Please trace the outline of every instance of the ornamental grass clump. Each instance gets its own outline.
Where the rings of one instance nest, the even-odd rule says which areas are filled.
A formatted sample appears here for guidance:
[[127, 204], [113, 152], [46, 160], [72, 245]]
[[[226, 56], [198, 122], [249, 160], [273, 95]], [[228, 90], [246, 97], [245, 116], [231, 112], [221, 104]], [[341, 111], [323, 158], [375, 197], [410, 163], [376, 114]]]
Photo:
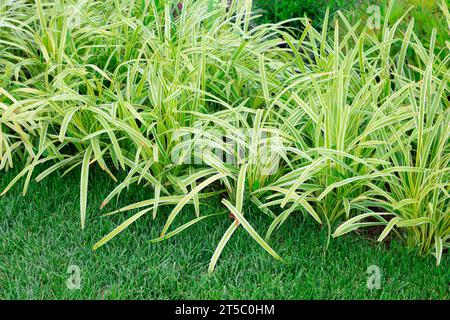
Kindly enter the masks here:
[[[10, 170], [14, 165], [23, 168], [15, 178], [6, 184], [3, 194], [21, 180], [24, 194], [32, 179], [40, 181], [57, 170], [80, 172], [80, 224], [84, 228], [93, 212], [87, 212], [89, 171], [96, 165], [118, 183], [100, 206], [103, 210], [133, 183], [152, 190], [149, 199], [109, 212], [103, 216], [127, 215], [127, 219], [95, 244], [93, 249], [98, 249], [143, 216], [162, 217], [166, 221], [156, 242], [167, 239], [212, 216], [219, 216], [231, 222], [212, 255], [209, 271], [213, 271], [224, 247], [237, 229], [242, 228], [273, 257], [282, 260], [270, 243], [271, 235], [294, 214], [306, 215], [327, 227], [330, 236], [339, 236], [362, 227], [383, 227], [379, 241], [391, 233], [423, 254], [435, 254], [438, 265], [450, 244], [449, 165], [449, 44], [435, 55], [435, 30], [426, 48], [414, 33], [414, 19], [401, 29], [402, 19], [391, 25], [388, 18], [376, 36], [361, 21], [353, 25], [339, 12], [331, 22], [327, 11], [320, 33], [304, 18], [302, 33], [296, 38], [281, 25], [253, 25], [252, 1], [183, 1], [181, 7], [177, 1], [2, 1], [0, 14], [0, 170]], [[202, 203], [218, 196], [223, 200], [215, 215], [202, 214]], [[272, 221], [266, 226], [252, 226], [248, 218], [249, 212], [267, 215]], [[193, 206], [196, 216], [184, 225], [179, 222], [186, 206]], [[449, 22], [448, 10], [443, 1], [442, 12]], [[45, 168], [35, 177], [34, 170], [45, 163]], [[168, 215], [159, 210], [163, 205], [171, 208]], [[127, 173], [120, 181], [118, 171]], [[411, 55], [416, 63], [409, 64]]]

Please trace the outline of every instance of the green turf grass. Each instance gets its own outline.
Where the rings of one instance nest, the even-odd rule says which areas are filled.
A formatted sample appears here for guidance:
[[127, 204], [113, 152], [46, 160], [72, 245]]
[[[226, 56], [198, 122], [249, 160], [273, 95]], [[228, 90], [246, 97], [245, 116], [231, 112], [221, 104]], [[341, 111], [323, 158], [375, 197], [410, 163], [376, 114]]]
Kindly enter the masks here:
[[[0, 199], [0, 299], [307, 299], [450, 299], [450, 255], [444, 255], [441, 266], [436, 268], [434, 256], [419, 257], [393, 242], [389, 248], [363, 236], [352, 234], [332, 240], [326, 253], [326, 229], [321, 229], [308, 218], [293, 217], [274, 233], [271, 244], [284, 258], [285, 264], [274, 260], [241, 228], [233, 236], [223, 253], [212, 276], [207, 275], [208, 264], [216, 246], [230, 222], [226, 215], [211, 218], [167, 241], [151, 245], [148, 240], [158, 235], [164, 222], [164, 215], [158, 214], [159, 219], [153, 221], [150, 215], [128, 229], [96, 252], [91, 252], [92, 245], [128, 216], [121, 216], [105, 218], [99, 217], [99, 206], [115, 183], [94, 169], [89, 186], [88, 224], [84, 232], [79, 229], [79, 177], [75, 171], [67, 176], [53, 176], [40, 183], [32, 183], [26, 197], [21, 197], [19, 185]], [[70, 290], [66, 287], [67, 267], [72, 264], [80, 266], [82, 273], [81, 290]], [[129, 190], [117, 203], [109, 205], [107, 210], [147, 198], [146, 189], [138, 187]], [[367, 290], [367, 267], [378, 264], [382, 272], [381, 290]], [[14, 173], [1, 173], [0, 187], [4, 187], [14, 177]], [[266, 225], [252, 219], [251, 211], [246, 213], [258, 232], [265, 233], [259, 226]], [[219, 203], [201, 209], [203, 214], [215, 212], [220, 208]], [[182, 214], [191, 219], [195, 211], [184, 210]]]

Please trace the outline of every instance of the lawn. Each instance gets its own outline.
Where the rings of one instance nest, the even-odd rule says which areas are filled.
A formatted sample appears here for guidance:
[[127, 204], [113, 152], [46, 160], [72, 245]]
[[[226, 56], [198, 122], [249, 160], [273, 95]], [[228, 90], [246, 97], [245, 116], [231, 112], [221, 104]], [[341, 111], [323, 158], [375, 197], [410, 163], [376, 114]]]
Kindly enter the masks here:
[[[101, 218], [99, 207], [115, 183], [99, 170], [93, 170], [90, 179], [90, 190], [88, 208], [89, 223], [84, 231], [80, 230], [79, 211], [79, 172], [74, 171], [66, 176], [54, 175], [40, 183], [33, 183], [25, 197], [21, 197], [19, 185], [14, 187], [13, 191], [0, 198], [0, 252], [0, 299], [450, 299], [450, 258], [445, 254], [439, 268], [433, 256], [420, 257], [414, 252], [410, 252], [394, 240], [389, 246], [372, 240], [368, 235], [351, 233], [333, 240], [326, 251], [327, 232], [312, 221], [311, 217], [294, 216], [275, 232], [270, 243], [284, 259], [284, 263], [274, 260], [242, 228], [238, 229], [223, 252], [214, 273], [208, 277], [208, 264], [216, 246], [229, 224], [222, 216], [210, 218], [166, 241], [151, 245], [148, 240], [158, 236], [167, 214], [163, 211], [154, 222], [149, 214], [94, 253], [92, 245], [119, 224], [125, 217]], [[124, 193], [118, 203], [110, 204], [109, 209], [147, 198], [150, 191], [140, 187], [135, 187]], [[367, 290], [367, 268], [372, 265], [379, 265], [382, 275], [380, 289]], [[81, 271], [81, 289], [69, 290], [66, 285], [69, 265], [78, 265]], [[248, 212], [248, 216], [257, 231], [265, 232], [265, 217]], [[18, 172], [7, 172], [0, 176], [0, 187], [4, 187]], [[202, 214], [214, 213], [220, 206], [212, 201], [209, 207], [202, 207]], [[191, 205], [181, 212], [188, 221], [195, 214]]]

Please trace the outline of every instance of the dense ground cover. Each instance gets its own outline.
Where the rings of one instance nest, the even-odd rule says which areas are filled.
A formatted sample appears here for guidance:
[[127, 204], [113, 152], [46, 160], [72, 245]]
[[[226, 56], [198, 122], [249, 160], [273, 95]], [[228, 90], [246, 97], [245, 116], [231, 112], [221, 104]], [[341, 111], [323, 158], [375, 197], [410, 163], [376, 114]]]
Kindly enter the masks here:
[[[386, 11], [389, 5], [390, 0], [307, 0], [303, 1], [291, 0], [255, 0], [253, 3], [253, 11], [259, 16], [257, 23], [278, 23], [286, 20], [290, 20], [288, 26], [295, 29], [303, 30], [303, 24], [295, 18], [307, 16], [315, 27], [321, 28], [325, 15], [326, 9], [329, 8], [331, 15], [335, 15], [338, 10], [342, 11], [347, 18], [354, 22], [360, 19], [365, 23], [373, 14], [377, 9], [381, 14], [381, 23], [386, 19]], [[415, 18], [414, 30], [426, 43], [430, 37], [434, 27], [438, 30], [439, 39], [436, 40], [441, 46], [445, 46], [446, 32], [448, 28], [446, 20], [439, 7], [441, 0], [395, 0], [394, 10], [388, 18], [392, 24], [406, 13], [405, 22]], [[447, 7], [450, 3], [450, 0], [446, 0]]]
[[[200, 239], [201, 235], [193, 230], [209, 220], [223, 236], [209, 243], [212, 248], [208, 270], [212, 274], [223, 251], [243, 232], [277, 260], [286, 259], [280, 240], [292, 234], [286, 226], [299, 219], [322, 225], [317, 240], [325, 233], [327, 246], [332, 247], [336, 237], [367, 227], [377, 234], [379, 242], [392, 238], [421, 255], [434, 255], [437, 266], [446, 261], [450, 240], [450, 161], [449, 42], [437, 42], [443, 36], [434, 29], [426, 41], [415, 33], [415, 19], [389, 21], [395, 5], [392, 1], [383, 11], [382, 25], [375, 30], [361, 22], [350, 23], [339, 11], [332, 17], [326, 11], [321, 29], [316, 29], [304, 18], [304, 29], [297, 37], [274, 25], [253, 26], [251, 16], [252, 0], [232, 1], [229, 8], [224, 1], [90, 1], [3, 1], [0, 13], [0, 169], [2, 173], [17, 167], [22, 170], [4, 186], [2, 197], [18, 196], [18, 184], [25, 195], [36, 183], [63, 172], [79, 175], [77, 187], [80, 228], [98, 236], [93, 248], [99, 252], [108, 252], [106, 244], [134, 224], [146, 226], [148, 220], [163, 221], [146, 236], [155, 246], [187, 233]], [[110, 188], [99, 193], [90, 181], [95, 168], [104, 170], [111, 180]], [[100, 210], [89, 203], [102, 195], [102, 211], [114, 224], [96, 225]], [[144, 200], [125, 196], [128, 187], [143, 187]], [[450, 16], [446, 3], [442, 1], [439, 14], [450, 24]], [[114, 206], [116, 198], [122, 206]], [[215, 203], [213, 212], [207, 208]]]
[[[206, 272], [209, 259], [222, 235], [222, 229], [227, 227], [227, 222], [219, 218], [198, 225], [165, 242], [150, 245], [149, 238], [156, 235], [165, 221], [162, 217], [154, 221], [148, 218], [132, 227], [115, 241], [108, 243], [103, 250], [92, 252], [91, 247], [98, 239], [98, 231], [107, 232], [123, 219], [94, 218], [83, 232], [79, 229], [77, 213], [80, 205], [77, 193], [78, 174], [74, 172], [62, 179], [58, 174], [38, 184], [33, 184], [25, 197], [18, 197], [12, 193], [0, 198], [0, 206], [3, 210], [0, 225], [0, 252], [0, 298], [5, 299], [146, 299], [376, 299], [450, 299], [449, 275], [450, 259], [446, 258], [437, 269], [432, 257], [421, 258], [394, 242], [389, 246], [378, 243], [368, 236], [350, 234], [334, 240], [326, 252], [327, 231], [299, 216], [285, 224], [274, 236], [275, 247], [283, 256], [285, 263], [275, 262], [240, 229], [224, 251], [221, 261], [213, 275], [209, 277]], [[88, 208], [94, 212], [115, 183], [100, 171], [95, 169], [90, 182], [94, 194]], [[372, 264], [381, 268], [381, 290], [367, 290], [367, 269]], [[78, 265], [81, 271], [81, 289], [69, 290], [65, 283], [71, 274], [66, 271], [70, 265]], [[115, 207], [146, 198], [146, 191], [139, 187], [130, 189]], [[268, 222], [266, 217], [256, 216], [252, 221], [258, 231]], [[204, 210], [213, 214], [220, 204], [214, 201]], [[4, 186], [16, 171], [2, 176], [0, 186]], [[185, 212], [189, 216], [196, 216], [192, 209]], [[18, 185], [14, 190], [20, 192]]]
[[303, 29], [303, 24], [298, 20], [296, 18], [308, 17], [313, 25], [318, 28], [321, 28], [327, 8], [329, 9], [331, 14], [335, 14], [337, 10], [346, 11], [351, 11], [363, 4], [369, 3], [375, 1], [347, 0], [305, 0], [301, 1], [293, 0], [255, 0], [253, 3], [253, 11], [259, 16], [256, 22], [259, 23], [279, 23], [287, 20], [291, 20], [287, 24], [288, 27], [299, 30]]

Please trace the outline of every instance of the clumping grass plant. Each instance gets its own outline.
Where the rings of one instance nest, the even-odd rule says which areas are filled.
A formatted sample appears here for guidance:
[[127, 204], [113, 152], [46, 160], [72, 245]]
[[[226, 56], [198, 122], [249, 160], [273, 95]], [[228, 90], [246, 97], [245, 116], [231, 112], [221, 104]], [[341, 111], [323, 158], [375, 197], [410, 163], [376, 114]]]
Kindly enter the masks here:
[[[434, 254], [439, 265], [443, 254], [450, 246], [450, 162], [449, 42], [435, 54], [437, 31], [433, 32], [425, 47], [414, 31], [414, 20], [410, 20], [404, 32], [401, 19], [390, 25], [388, 18], [376, 35], [360, 22], [352, 25], [341, 12], [331, 20], [327, 11], [320, 33], [305, 18], [303, 32], [296, 38], [280, 24], [252, 25], [252, 1], [140, 1], [123, 0], [91, 1], [5, 0], [0, 5], [0, 171], [19, 165], [24, 169], [4, 188], [3, 194], [22, 179], [24, 194], [32, 179], [40, 181], [57, 170], [80, 172], [80, 222], [83, 229], [92, 214], [87, 212], [89, 171], [96, 164], [118, 183], [101, 205], [102, 209], [134, 183], [151, 190], [151, 198], [103, 215], [130, 215], [127, 219], [94, 245], [98, 249], [144, 215], [158, 216], [162, 205], [172, 208], [159, 237], [151, 242], [165, 240], [212, 216], [221, 215], [230, 222], [211, 259], [209, 271], [213, 271], [223, 249], [236, 230], [241, 227], [274, 258], [282, 260], [270, 245], [270, 237], [292, 214], [305, 214], [327, 227], [330, 235], [339, 236], [363, 227], [383, 227], [379, 241], [391, 233], [422, 254]], [[268, 215], [273, 222], [265, 228], [252, 226], [247, 218], [250, 212]], [[222, 198], [222, 207], [213, 215], [202, 215], [202, 203], [218, 197]], [[189, 223], [177, 224], [185, 206], [193, 206], [196, 215]], [[450, 22], [447, 5], [442, 1], [442, 15]], [[44, 164], [46, 169], [34, 177], [34, 169]], [[118, 170], [126, 172], [126, 177], [120, 181], [116, 178]], [[407, 54], [420, 64], [408, 64]]]

